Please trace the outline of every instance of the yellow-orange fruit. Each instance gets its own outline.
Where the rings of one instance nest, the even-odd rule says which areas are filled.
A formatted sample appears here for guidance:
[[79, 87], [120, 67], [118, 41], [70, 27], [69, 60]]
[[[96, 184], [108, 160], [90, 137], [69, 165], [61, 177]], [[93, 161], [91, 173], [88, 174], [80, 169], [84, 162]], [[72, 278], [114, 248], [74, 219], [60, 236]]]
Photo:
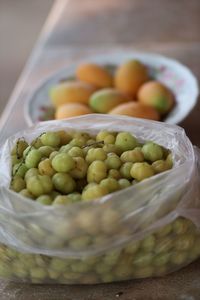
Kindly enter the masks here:
[[91, 109], [85, 105], [80, 103], [69, 103], [58, 107], [55, 114], [55, 119], [63, 119], [67, 118], [81, 115], [88, 114], [92, 113]]
[[159, 113], [164, 114], [170, 111], [174, 103], [174, 98], [172, 93], [166, 86], [161, 83], [157, 81], [150, 81], [141, 86], [139, 90], [137, 95], [139, 102], [145, 105], [147, 105], [155, 108]]
[[115, 86], [117, 89], [134, 97], [135, 97], [138, 90], [140, 86], [148, 80], [148, 73], [146, 68], [143, 64], [136, 60], [132, 60], [125, 63], [118, 67], [116, 71], [114, 80]]
[[54, 107], [57, 107], [64, 104], [71, 103], [79, 103], [88, 104], [89, 100], [89, 99], [92, 94], [96, 89], [95, 87], [89, 84], [84, 82], [74, 81], [69, 81], [71, 82], [66, 82], [60, 83], [52, 87], [49, 94], [51, 100]]
[[89, 102], [90, 107], [92, 108], [94, 112], [103, 113], [107, 113], [112, 109], [118, 105], [122, 103], [124, 103], [130, 101], [130, 98], [129, 98], [125, 95], [121, 93], [117, 90], [112, 88], [106, 88], [97, 91], [91, 95]]
[[132, 101], [132, 102], [125, 103], [117, 106], [109, 112], [109, 114], [118, 115], [125, 115], [133, 117], [140, 118], [155, 120], [159, 120], [159, 115], [157, 111], [153, 108], [152, 107], [143, 105], [137, 102]]
[[96, 64], [88, 63], [84, 64], [82, 64], [77, 68], [76, 73], [77, 78], [82, 81], [89, 83], [97, 87], [97, 88], [101, 88], [112, 87], [113, 83], [113, 79], [111, 74], [104, 68], [103, 67]]

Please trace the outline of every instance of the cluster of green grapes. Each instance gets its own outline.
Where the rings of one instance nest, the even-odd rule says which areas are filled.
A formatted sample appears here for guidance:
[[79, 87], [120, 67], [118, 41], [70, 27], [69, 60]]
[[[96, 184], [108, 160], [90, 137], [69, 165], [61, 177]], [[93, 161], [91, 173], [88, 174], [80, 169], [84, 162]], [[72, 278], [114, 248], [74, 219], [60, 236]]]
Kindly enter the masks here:
[[[165, 225], [141, 240], [135, 240], [123, 246], [123, 248], [117, 248], [105, 251], [102, 255], [91, 255], [86, 257], [78, 258], [51, 257], [51, 256], [37, 254], [21, 253], [15, 250], [2, 245], [0, 247], [0, 277], [28, 282], [37, 283], [90, 284], [111, 282], [137, 278], [142, 278], [156, 276], [162, 276], [176, 270], [197, 258], [200, 254], [200, 235], [196, 228], [192, 222], [183, 218], [178, 218], [170, 224]], [[75, 245], [80, 246], [87, 241], [83, 239]]]
[[80, 201], [89, 201], [130, 186], [154, 175], [163, 172], [172, 168], [173, 163], [170, 151], [159, 145], [151, 141], [141, 144], [133, 135], [128, 132], [121, 132], [117, 133], [105, 131], [100, 131], [96, 136], [81, 132], [76, 132], [70, 133], [63, 130], [55, 132], [46, 132], [42, 134], [29, 145], [24, 139], [18, 140], [12, 152], [12, 174], [11, 189], [44, 205], [53, 205], [68, 204]]

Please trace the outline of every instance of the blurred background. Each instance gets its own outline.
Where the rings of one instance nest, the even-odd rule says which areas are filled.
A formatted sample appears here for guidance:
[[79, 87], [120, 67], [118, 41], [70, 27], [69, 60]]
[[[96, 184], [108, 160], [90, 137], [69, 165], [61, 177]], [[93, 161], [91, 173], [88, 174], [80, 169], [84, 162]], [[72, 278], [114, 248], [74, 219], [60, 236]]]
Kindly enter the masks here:
[[18, 78], [35, 43], [48, 14], [54, 1], [54, 0], [15, 0], [0, 0], [0, 114], [8, 100]]

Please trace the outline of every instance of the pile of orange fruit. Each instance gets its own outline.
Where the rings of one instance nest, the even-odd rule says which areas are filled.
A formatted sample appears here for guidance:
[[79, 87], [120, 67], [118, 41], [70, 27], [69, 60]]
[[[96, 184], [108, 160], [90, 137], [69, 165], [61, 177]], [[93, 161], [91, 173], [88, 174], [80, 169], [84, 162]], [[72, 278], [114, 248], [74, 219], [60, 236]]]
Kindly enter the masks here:
[[62, 119], [86, 114], [99, 113], [119, 115], [123, 115], [154, 120], [162, 120], [168, 114], [175, 104], [175, 100], [171, 91], [163, 83], [151, 79], [147, 67], [138, 60], [130, 60], [117, 67], [114, 72], [110, 72], [108, 68], [92, 63], [87, 63], [81, 64], [76, 68], [75, 80], [68, 80], [60, 82], [51, 88], [49, 94], [51, 102], [55, 109], [55, 119]]

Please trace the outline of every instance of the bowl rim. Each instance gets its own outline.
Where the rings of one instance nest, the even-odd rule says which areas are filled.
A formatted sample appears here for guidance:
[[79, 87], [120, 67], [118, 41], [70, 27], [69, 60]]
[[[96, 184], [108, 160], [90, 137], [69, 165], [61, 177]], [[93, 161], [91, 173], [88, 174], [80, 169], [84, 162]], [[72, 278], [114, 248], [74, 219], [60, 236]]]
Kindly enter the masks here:
[[158, 54], [155, 52], [151, 52], [128, 50], [116, 50], [110, 52], [106, 55], [102, 53], [95, 55], [91, 55], [89, 58], [87, 55], [82, 58], [78, 59], [70, 64], [67, 63], [67, 65], [52, 72], [40, 80], [40, 81], [36, 86], [30, 96], [27, 96], [24, 107], [24, 114], [25, 120], [28, 126], [31, 126], [35, 124], [31, 116], [30, 109], [30, 105], [31, 103], [37, 95], [40, 90], [43, 89], [48, 82], [59, 77], [59, 73], [60, 74], [67, 70], [74, 69], [79, 63], [84, 62], [94, 62], [102, 64], [103, 63], [102, 59], [109, 62], [104, 62], [104, 64], [112, 64], [112, 56], [118, 57], [122, 57], [127, 58], [125, 57], [135, 58], [139, 57], [145, 59], [161, 61], [168, 65], [173, 65], [182, 70], [190, 79], [192, 86], [193, 90], [193, 94], [190, 100], [190, 105], [184, 113], [180, 114], [176, 114], [172, 122], [165, 122], [168, 124], [178, 124], [182, 121], [188, 116], [195, 106], [198, 100], [199, 92], [200, 94], [199, 88], [198, 79], [191, 70], [191, 69], [177, 60], [164, 55]]

